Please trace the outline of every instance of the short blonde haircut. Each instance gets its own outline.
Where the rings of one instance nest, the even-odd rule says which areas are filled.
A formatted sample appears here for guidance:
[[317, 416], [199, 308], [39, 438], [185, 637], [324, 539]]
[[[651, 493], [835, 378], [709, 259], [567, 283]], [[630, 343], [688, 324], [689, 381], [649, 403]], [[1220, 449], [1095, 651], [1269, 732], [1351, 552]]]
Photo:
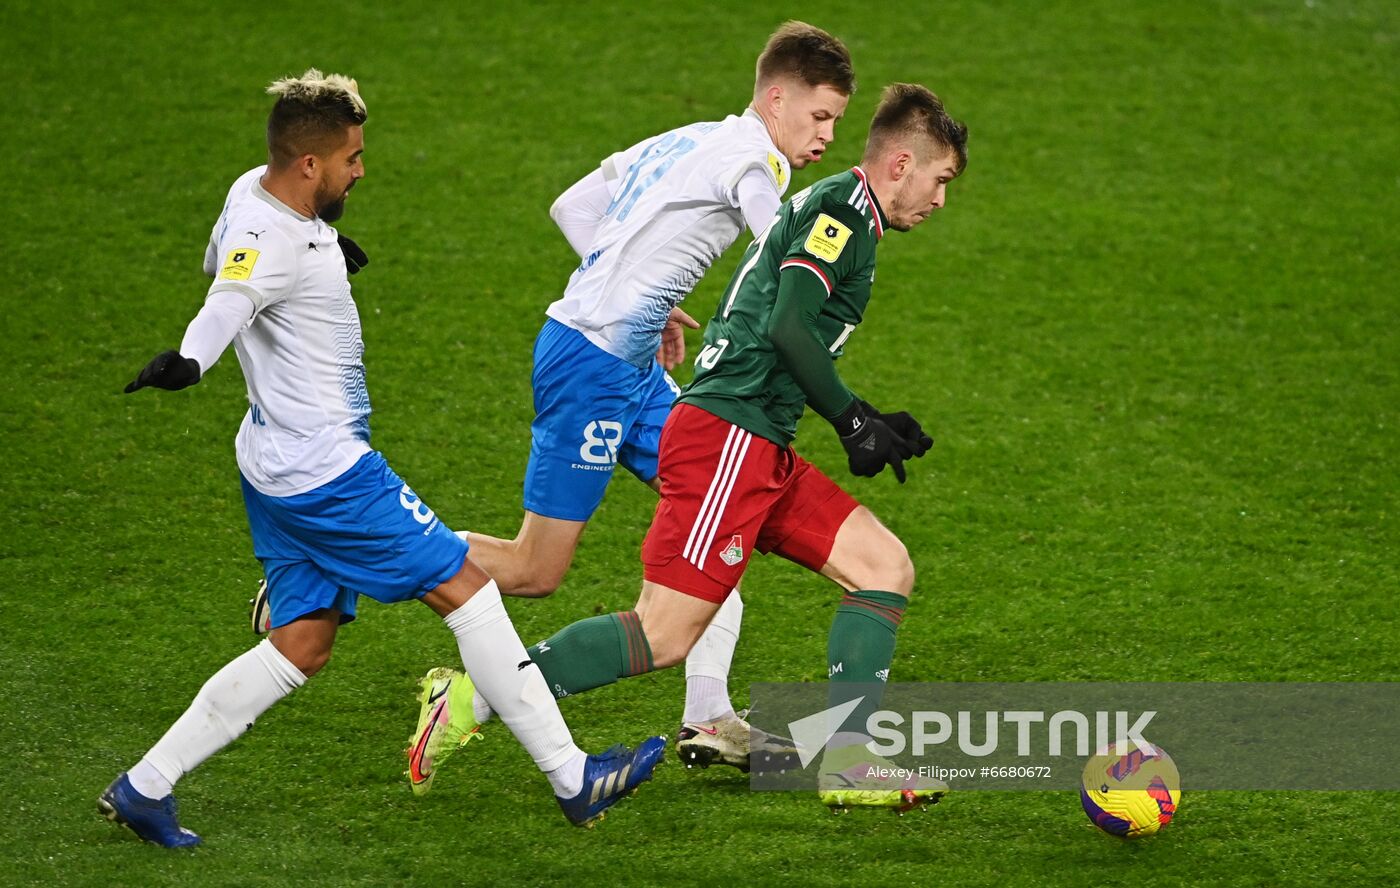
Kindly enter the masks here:
[[349, 127], [363, 124], [367, 118], [367, 110], [355, 79], [339, 74], [324, 75], [317, 68], [310, 68], [298, 77], [287, 77], [276, 80], [267, 89], [267, 93], [278, 97], [269, 115], [267, 133], [270, 161], [273, 165], [283, 165], [307, 154], [323, 156], [343, 144]]

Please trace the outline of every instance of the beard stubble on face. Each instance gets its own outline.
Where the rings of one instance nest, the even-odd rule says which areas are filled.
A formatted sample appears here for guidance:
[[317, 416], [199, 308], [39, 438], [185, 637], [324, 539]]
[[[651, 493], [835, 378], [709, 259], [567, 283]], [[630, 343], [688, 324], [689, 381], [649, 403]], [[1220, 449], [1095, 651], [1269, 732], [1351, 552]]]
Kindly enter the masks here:
[[328, 223], [333, 223], [341, 218], [344, 212], [346, 200], [349, 191], [353, 184], [337, 194], [328, 190], [323, 193], [319, 191], [316, 196], [316, 215], [322, 220]]
[[891, 200], [891, 205], [888, 209], [889, 227], [897, 231], [906, 232], [913, 228], [913, 223], [906, 214], [905, 200], [910, 186], [909, 178], [904, 178], [897, 186]]
[[319, 205], [317, 211], [317, 216], [322, 220], [328, 223], [333, 223], [340, 219], [343, 214], [345, 207], [345, 197], [342, 195], [341, 197], [333, 200], [331, 202]]

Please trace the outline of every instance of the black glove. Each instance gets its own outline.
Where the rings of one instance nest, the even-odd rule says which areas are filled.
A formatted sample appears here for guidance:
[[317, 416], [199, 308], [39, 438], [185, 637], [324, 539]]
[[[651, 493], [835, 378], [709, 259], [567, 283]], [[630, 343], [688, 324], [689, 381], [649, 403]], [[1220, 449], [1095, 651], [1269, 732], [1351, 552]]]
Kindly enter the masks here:
[[902, 460], [913, 457], [913, 448], [904, 438], [894, 432], [886, 422], [867, 411], [863, 402], [857, 399], [834, 423], [848, 456], [848, 465], [854, 475], [873, 478], [889, 464], [900, 484], [906, 483], [906, 475]]
[[136, 378], [123, 389], [128, 394], [149, 386], [170, 390], [180, 390], [198, 382], [201, 376], [201, 370], [197, 361], [192, 358], [184, 358], [176, 350], [170, 350], [157, 355], [141, 370]]
[[859, 401], [867, 414], [875, 417], [886, 423], [894, 433], [905, 439], [912, 449], [914, 457], [922, 457], [933, 445], [933, 439], [925, 433], [918, 421], [907, 412], [881, 413], [866, 401]]
[[350, 238], [338, 232], [338, 242], [344, 257], [348, 274], [355, 274], [369, 264], [369, 258], [361, 248]]

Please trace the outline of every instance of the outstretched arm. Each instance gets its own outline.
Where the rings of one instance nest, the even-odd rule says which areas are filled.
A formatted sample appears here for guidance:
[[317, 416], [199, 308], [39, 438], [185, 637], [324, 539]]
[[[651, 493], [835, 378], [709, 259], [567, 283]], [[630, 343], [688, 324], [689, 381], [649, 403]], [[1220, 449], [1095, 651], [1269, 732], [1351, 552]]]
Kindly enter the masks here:
[[254, 303], [245, 295], [234, 290], [222, 289], [210, 293], [202, 309], [188, 326], [179, 351], [169, 350], [157, 355], [123, 391], [131, 393], [147, 386], [172, 390], [179, 390], [194, 384], [214, 365], [239, 331], [254, 315]]

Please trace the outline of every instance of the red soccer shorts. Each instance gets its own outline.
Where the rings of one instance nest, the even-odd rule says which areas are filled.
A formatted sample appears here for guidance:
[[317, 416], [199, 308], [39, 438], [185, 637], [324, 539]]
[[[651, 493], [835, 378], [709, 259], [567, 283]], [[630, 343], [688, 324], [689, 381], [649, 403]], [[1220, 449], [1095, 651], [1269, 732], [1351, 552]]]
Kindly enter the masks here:
[[858, 503], [831, 480], [788, 447], [781, 447], [695, 406], [682, 402], [672, 410], [663, 428], [659, 452], [660, 501], [642, 549], [645, 579], [708, 601], [723, 602], [743, 574], [752, 551], [773, 552], [817, 572], [827, 563], [837, 531]]

